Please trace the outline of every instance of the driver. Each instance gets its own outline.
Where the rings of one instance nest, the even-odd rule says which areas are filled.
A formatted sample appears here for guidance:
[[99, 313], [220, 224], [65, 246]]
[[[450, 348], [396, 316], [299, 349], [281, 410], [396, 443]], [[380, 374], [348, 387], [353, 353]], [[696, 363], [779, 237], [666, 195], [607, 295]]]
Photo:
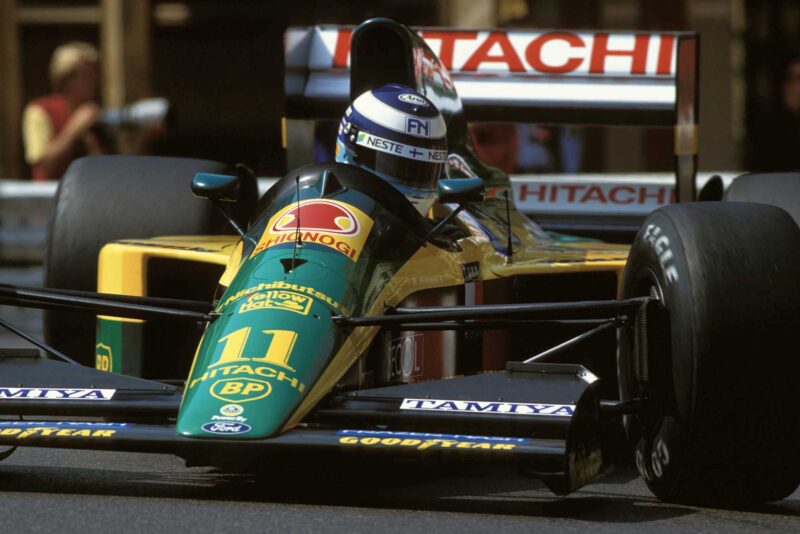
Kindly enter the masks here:
[[428, 213], [436, 197], [437, 182], [442, 172], [447, 155], [446, 126], [442, 116], [430, 100], [409, 87], [393, 83], [362, 93], [347, 109], [339, 127], [336, 146], [336, 161], [355, 165], [366, 169], [388, 182], [406, 196], [423, 217]]

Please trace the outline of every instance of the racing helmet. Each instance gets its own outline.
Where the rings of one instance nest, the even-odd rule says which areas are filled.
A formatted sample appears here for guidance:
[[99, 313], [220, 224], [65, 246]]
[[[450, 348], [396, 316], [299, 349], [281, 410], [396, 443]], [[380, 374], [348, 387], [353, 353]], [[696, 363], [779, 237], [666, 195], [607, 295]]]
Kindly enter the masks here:
[[336, 145], [336, 161], [355, 165], [366, 169], [388, 182], [405, 195], [423, 216], [428, 212], [436, 197], [437, 182], [442, 172], [447, 157], [446, 126], [443, 117], [431, 101], [408, 86], [393, 83], [362, 93], [347, 109], [339, 127]]

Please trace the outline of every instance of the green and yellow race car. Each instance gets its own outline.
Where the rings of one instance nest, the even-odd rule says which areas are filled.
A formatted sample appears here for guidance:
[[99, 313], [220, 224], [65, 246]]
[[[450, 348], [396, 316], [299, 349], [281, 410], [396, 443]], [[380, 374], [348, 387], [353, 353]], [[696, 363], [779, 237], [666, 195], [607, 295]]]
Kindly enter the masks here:
[[[464, 108], [446, 66], [416, 31], [380, 18], [352, 30], [349, 81], [352, 94], [393, 81], [412, 87], [435, 103], [447, 121], [447, 176], [439, 180], [438, 201], [427, 218], [419, 213], [398, 190], [362, 168], [340, 163], [314, 163], [288, 173], [258, 199], [256, 179], [247, 169], [208, 161], [110, 155], [76, 161], [60, 185], [48, 243], [47, 289], [0, 286], [0, 304], [47, 308], [47, 343], [32, 339], [43, 351], [0, 349], [0, 412], [20, 419], [0, 421], [0, 445], [174, 453], [194, 464], [256, 470], [266, 457], [368, 455], [372, 458], [516, 463], [523, 474], [541, 479], [557, 494], [568, 494], [602, 475], [614, 459], [630, 455], [652, 491], [664, 500], [737, 505], [781, 499], [800, 484], [796, 336], [800, 316], [800, 231], [790, 215], [775, 206], [737, 202], [680, 202], [649, 215], [631, 247], [546, 233], [513, 206], [508, 176], [481, 163], [468, 140]], [[629, 115], [642, 111], [677, 123], [678, 200], [694, 197], [693, 96], [686, 97], [696, 57], [692, 34], [657, 34], [642, 66], [665, 78], [650, 85], [673, 87], [671, 106], [623, 101]], [[576, 51], [592, 43], [590, 80], [598, 49], [611, 50], [607, 33], [560, 38]], [[527, 46], [527, 61], [555, 37], [541, 33]], [[597, 92], [595, 115], [623, 113]], [[454, 41], [439, 31], [440, 55], [452, 62]], [[483, 114], [498, 106], [465, 84]], [[560, 75], [565, 65], [544, 54], [538, 64]], [[344, 52], [332, 43], [334, 61]]]

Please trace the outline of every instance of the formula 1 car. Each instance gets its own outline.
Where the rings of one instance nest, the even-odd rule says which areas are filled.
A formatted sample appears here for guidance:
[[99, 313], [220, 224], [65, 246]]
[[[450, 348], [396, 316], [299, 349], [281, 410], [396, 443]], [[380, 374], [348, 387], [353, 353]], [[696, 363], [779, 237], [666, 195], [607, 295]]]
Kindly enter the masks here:
[[[46, 289], [0, 286], [0, 303], [48, 309], [47, 344], [18, 332], [43, 350], [0, 349], [0, 413], [16, 419], [0, 421], [0, 445], [173, 453], [193, 464], [254, 469], [267, 458], [322, 454], [467, 462], [514, 462], [523, 474], [543, 480], [556, 494], [569, 494], [605, 473], [613, 457], [630, 453], [647, 484], [660, 499], [736, 506], [784, 498], [800, 484], [797, 378], [800, 364], [792, 347], [800, 320], [800, 231], [790, 215], [775, 206], [737, 202], [681, 203], [657, 210], [646, 221], [631, 247], [548, 235], [514, 208], [507, 177], [477, 160], [468, 141], [463, 107], [447, 69], [417, 33], [390, 20], [366, 21], [352, 33], [351, 93], [392, 81], [413, 86], [431, 98], [448, 118], [449, 164], [432, 217], [422, 217], [396, 189], [361, 168], [336, 163], [314, 164], [292, 171], [257, 200], [254, 177], [241, 165], [231, 172], [215, 162], [147, 157], [112, 156], [77, 160], [60, 186], [49, 239]], [[209, 214], [212, 207], [239, 235], [209, 235], [219, 222]], [[692, 35], [666, 34], [657, 38], [678, 50]], [[678, 156], [680, 177], [693, 162], [690, 152]], [[85, 355], [94, 354], [96, 370], [79, 363]], [[94, 283], [95, 267], [99, 293], [81, 286]], [[580, 40], [602, 43], [599, 33]]]

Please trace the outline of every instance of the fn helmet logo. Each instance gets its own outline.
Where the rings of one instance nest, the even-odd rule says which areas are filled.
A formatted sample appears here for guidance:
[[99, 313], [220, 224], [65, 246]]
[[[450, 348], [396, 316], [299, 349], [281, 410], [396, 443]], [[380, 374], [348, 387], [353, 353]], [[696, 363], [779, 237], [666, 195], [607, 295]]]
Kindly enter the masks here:
[[422, 135], [428, 137], [429, 135], [430, 122], [428, 121], [415, 118], [406, 118], [406, 132], [411, 134]]

